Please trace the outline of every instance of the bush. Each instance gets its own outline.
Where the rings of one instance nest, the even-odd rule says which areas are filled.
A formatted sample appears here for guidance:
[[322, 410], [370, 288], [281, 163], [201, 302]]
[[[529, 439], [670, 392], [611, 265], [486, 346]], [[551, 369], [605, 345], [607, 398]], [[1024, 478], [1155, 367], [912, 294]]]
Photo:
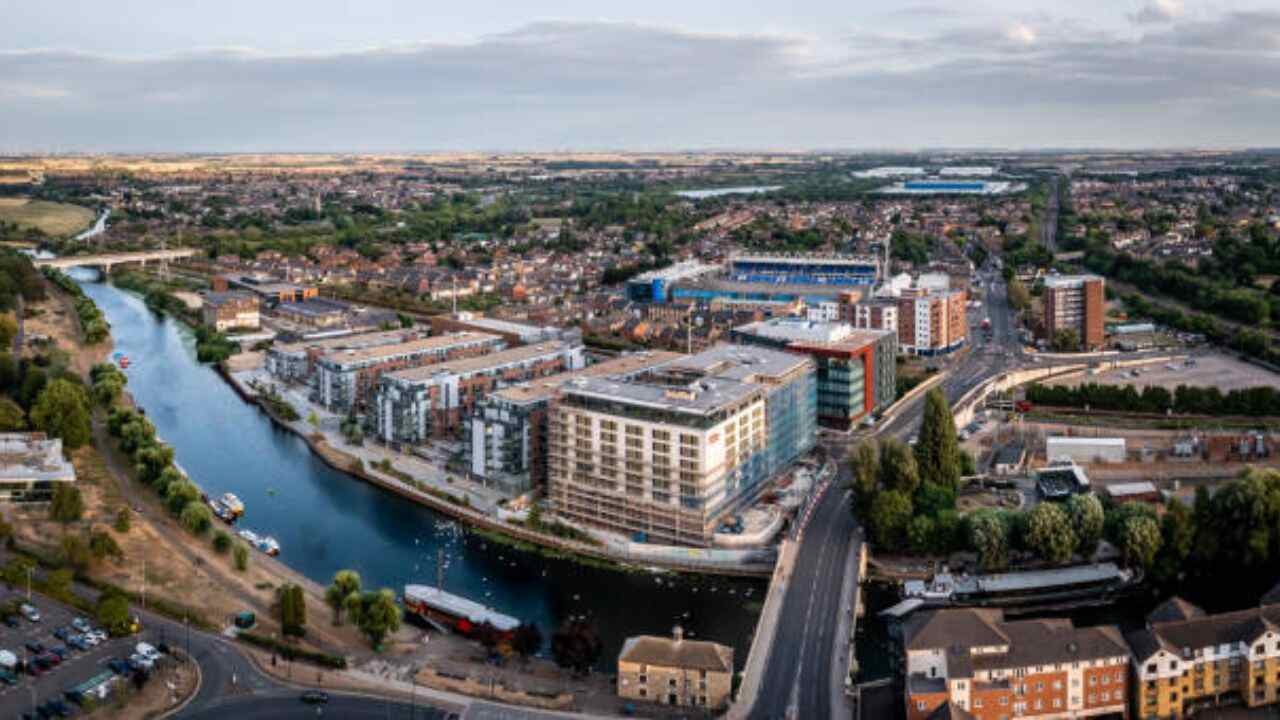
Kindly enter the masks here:
[[235, 542], [233, 548], [233, 558], [234, 566], [237, 571], [243, 572], [248, 569], [249, 561], [249, 548], [242, 542]]
[[226, 554], [232, 549], [233, 540], [230, 534], [224, 530], [218, 530], [214, 535], [212, 542], [214, 550], [219, 554]]
[[130, 531], [131, 527], [131, 510], [127, 507], [120, 507], [116, 513], [115, 519], [112, 527], [119, 533], [126, 533]]
[[286, 660], [301, 660], [332, 669], [342, 670], [347, 668], [347, 662], [345, 657], [298, 648], [276, 639], [257, 634], [246, 632], [240, 632], [237, 637], [244, 642], [278, 653]]
[[203, 535], [211, 528], [213, 518], [211, 509], [198, 500], [192, 500], [185, 505], [180, 516], [180, 521], [187, 530], [196, 535]]

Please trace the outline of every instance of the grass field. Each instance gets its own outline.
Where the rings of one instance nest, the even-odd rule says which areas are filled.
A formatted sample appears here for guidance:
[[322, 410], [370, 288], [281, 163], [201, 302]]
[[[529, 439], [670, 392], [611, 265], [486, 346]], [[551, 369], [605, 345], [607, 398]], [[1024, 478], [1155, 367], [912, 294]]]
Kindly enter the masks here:
[[75, 234], [91, 226], [95, 219], [95, 213], [90, 209], [75, 205], [20, 198], [0, 198], [0, 220], [17, 223], [21, 226], [38, 228], [47, 234], [55, 237]]

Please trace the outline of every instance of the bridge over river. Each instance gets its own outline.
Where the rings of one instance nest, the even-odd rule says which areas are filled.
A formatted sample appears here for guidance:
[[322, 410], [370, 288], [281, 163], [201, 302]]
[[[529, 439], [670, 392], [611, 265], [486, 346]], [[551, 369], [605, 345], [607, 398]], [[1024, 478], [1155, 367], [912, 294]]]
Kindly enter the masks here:
[[171, 249], [86, 255], [79, 255], [33, 260], [37, 267], [50, 267], [65, 270], [76, 267], [86, 267], [97, 268], [109, 273], [114, 265], [137, 263], [144, 266], [149, 262], [163, 262], [193, 257], [197, 251], [193, 249], [186, 248], [182, 249]]

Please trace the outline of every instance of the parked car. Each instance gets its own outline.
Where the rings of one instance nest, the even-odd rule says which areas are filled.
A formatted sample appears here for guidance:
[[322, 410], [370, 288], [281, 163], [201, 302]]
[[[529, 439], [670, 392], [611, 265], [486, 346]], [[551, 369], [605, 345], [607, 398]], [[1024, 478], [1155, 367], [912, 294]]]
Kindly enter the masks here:
[[302, 702], [309, 704], [327, 704], [329, 700], [329, 696], [324, 692], [317, 690], [310, 690], [302, 693], [301, 698]]
[[79, 634], [76, 634], [69, 637], [66, 641], [68, 646], [79, 651], [84, 651], [88, 650], [90, 646], [85, 640], [83, 636]]
[[102, 630], [91, 630], [85, 634], [86, 638], [90, 640], [91, 644], [96, 645], [106, 641], [108, 638], [108, 634]]
[[31, 653], [35, 655], [39, 655], [43, 653], [45, 649], [44, 645], [37, 641], [29, 641], [25, 644], [25, 648]]
[[4, 618], [5, 625], [11, 628], [15, 628], [19, 626], [19, 621], [16, 615], [6, 615]]
[[81, 633], [87, 633], [92, 629], [88, 621], [82, 617], [76, 617], [71, 622], [72, 627], [77, 631]]
[[35, 606], [25, 603], [24, 603], [19, 607], [21, 614], [31, 622], [41, 622], [41, 616], [38, 610]]
[[12, 670], [0, 668], [0, 682], [10, 686], [15, 685], [18, 681], [17, 675]]
[[72, 634], [72, 630], [67, 627], [58, 627], [53, 633], [53, 635], [56, 639], [64, 641]]
[[62, 657], [50, 651], [39, 656], [37, 659], [42, 660], [50, 667], [59, 665], [62, 661]]
[[129, 660], [131, 665], [136, 669], [151, 670], [155, 664], [155, 660], [149, 657], [136, 653], [129, 658]]
[[65, 660], [70, 653], [69, 649], [64, 646], [57, 646], [50, 648], [49, 652], [59, 658], [59, 660]]
[[128, 660], [121, 658], [113, 658], [107, 662], [107, 668], [117, 675], [124, 675], [131, 671], [131, 668]]

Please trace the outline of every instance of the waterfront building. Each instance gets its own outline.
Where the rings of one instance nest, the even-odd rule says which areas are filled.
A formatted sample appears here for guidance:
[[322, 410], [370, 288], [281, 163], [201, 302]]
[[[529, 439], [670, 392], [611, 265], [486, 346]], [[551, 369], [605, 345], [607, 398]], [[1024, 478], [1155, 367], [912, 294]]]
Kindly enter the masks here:
[[622, 699], [717, 710], [728, 704], [732, 687], [733, 666], [733, 648], [713, 642], [686, 640], [680, 627], [676, 627], [671, 638], [652, 636], [634, 636], [625, 641], [617, 662], [617, 693]]
[[1280, 703], [1280, 587], [1265, 594], [1258, 607], [1210, 615], [1190, 603], [1175, 597], [1158, 607], [1148, 616], [1145, 628], [1129, 634], [1126, 639], [1132, 652], [1136, 716], [1142, 718], [1181, 718], [1194, 711], [1224, 705], [1242, 705], [1252, 708]]
[[926, 356], [930, 356], [950, 353], [962, 347], [967, 337], [966, 292], [959, 290], [947, 290], [939, 291], [917, 287], [902, 291], [898, 299], [898, 323], [899, 345], [904, 353]]
[[564, 385], [575, 378], [588, 377], [624, 378], [680, 358], [680, 354], [663, 351], [644, 351], [625, 355], [598, 363], [579, 370], [562, 373], [499, 389], [480, 400], [470, 418], [464, 422], [464, 448], [469, 473], [487, 486], [495, 487], [511, 497], [545, 487], [547, 475], [547, 428], [550, 403]]
[[253, 294], [242, 292], [209, 292], [202, 297], [201, 313], [203, 324], [219, 332], [234, 329], [256, 329], [260, 328], [259, 299]]
[[548, 464], [548, 484], [552, 510], [565, 519], [660, 543], [709, 546], [719, 523], [756, 499], [777, 475], [814, 446], [816, 434], [816, 385], [814, 361], [805, 356], [759, 347], [719, 345], [628, 379], [580, 378], [569, 381], [552, 404]]
[[584, 364], [584, 348], [579, 344], [554, 340], [509, 349], [491, 354], [390, 372], [382, 375], [375, 398], [373, 420], [376, 438], [388, 444], [419, 444], [433, 437], [441, 437], [461, 430], [463, 423], [479, 401], [495, 389], [582, 368]]
[[307, 383], [315, 369], [315, 363], [326, 354], [349, 349], [353, 350], [404, 343], [419, 338], [419, 333], [405, 329], [354, 334], [343, 334], [291, 343], [277, 343], [267, 349], [263, 365], [271, 376], [283, 381]]
[[1129, 649], [1117, 626], [1076, 627], [1066, 618], [1007, 621], [999, 609], [955, 608], [916, 613], [905, 622], [902, 629], [905, 660], [905, 715], [908, 720], [955, 716], [989, 720], [1024, 718], [1072, 718], [1127, 717]]
[[1104, 344], [1104, 320], [1106, 311], [1105, 290], [1105, 279], [1096, 275], [1052, 275], [1045, 278], [1043, 295], [1045, 340], [1052, 343], [1059, 330], [1071, 330], [1077, 332], [1081, 349], [1089, 351], [1100, 350]]
[[438, 363], [455, 359], [482, 355], [502, 349], [505, 345], [502, 339], [494, 335], [474, 332], [460, 332], [395, 344], [343, 350], [327, 354], [316, 361], [314, 396], [319, 403], [332, 412], [341, 413], [360, 408], [376, 387], [379, 379], [384, 373]]
[[317, 298], [298, 302], [289, 302], [281, 303], [274, 309], [274, 316], [300, 326], [315, 328], [331, 328], [340, 326], [345, 324], [350, 313], [350, 306], [345, 303], [328, 299]]
[[50, 501], [58, 484], [76, 482], [76, 472], [70, 461], [63, 456], [61, 439], [50, 439], [42, 432], [0, 433], [0, 502], [19, 504]]
[[641, 273], [628, 280], [626, 287], [626, 294], [628, 299], [635, 302], [663, 304], [671, 299], [670, 291], [673, 283], [683, 280], [689, 280], [721, 271], [722, 266], [691, 260], [679, 262], [669, 266]]
[[807, 355], [814, 359], [817, 370], [817, 419], [820, 424], [839, 430], [849, 430], [868, 414], [891, 405], [896, 396], [897, 333], [881, 330], [859, 330], [847, 323], [813, 321], [795, 318], [777, 318], [736, 327], [732, 336], [740, 342], [767, 346]]
[[532, 344], [555, 340], [561, 340], [572, 343], [581, 343], [581, 331], [575, 328], [563, 328], [552, 326], [541, 326], [488, 317], [470, 312], [460, 312], [452, 315], [432, 316], [429, 320], [432, 332], [438, 334], [449, 332], [477, 332], [498, 336], [511, 346]]

